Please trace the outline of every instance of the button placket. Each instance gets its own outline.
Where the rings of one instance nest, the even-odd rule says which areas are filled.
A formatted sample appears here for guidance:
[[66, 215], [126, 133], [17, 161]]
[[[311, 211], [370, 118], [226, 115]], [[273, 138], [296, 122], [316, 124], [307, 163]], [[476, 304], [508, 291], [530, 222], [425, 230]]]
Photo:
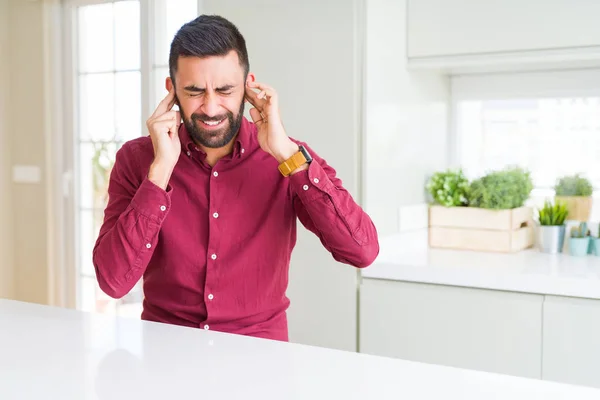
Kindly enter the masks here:
[[[223, 182], [219, 181], [222, 179], [216, 167], [215, 169], [209, 172], [212, 176], [209, 175], [209, 188], [208, 205], [210, 233], [208, 238], [207, 257], [206, 275], [204, 287], [205, 304], [209, 316], [211, 313], [214, 296], [212, 292], [213, 286], [213, 277], [217, 267], [217, 261], [219, 248], [218, 227], [220, 216], [218, 212], [221, 200], [219, 188]], [[206, 330], [210, 329], [208, 323], [202, 327]], [[213, 224], [216, 229], [212, 229]]]

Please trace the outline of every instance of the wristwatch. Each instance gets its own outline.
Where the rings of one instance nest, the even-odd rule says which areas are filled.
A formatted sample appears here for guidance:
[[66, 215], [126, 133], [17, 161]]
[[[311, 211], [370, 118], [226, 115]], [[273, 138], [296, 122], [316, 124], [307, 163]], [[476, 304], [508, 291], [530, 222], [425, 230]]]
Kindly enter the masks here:
[[294, 171], [301, 166], [312, 161], [312, 158], [306, 149], [301, 145], [299, 145], [299, 151], [293, 155], [293, 156], [279, 164], [278, 168], [282, 175], [286, 177], [290, 175]]

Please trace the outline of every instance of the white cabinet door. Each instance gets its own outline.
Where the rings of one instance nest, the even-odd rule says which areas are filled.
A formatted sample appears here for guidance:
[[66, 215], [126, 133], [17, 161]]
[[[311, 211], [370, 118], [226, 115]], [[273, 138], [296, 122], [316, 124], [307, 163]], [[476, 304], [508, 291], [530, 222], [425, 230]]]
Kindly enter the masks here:
[[543, 379], [581, 385], [600, 387], [600, 300], [581, 299], [547, 296], [544, 306], [543, 331]]
[[543, 296], [435, 285], [368, 279], [364, 279], [361, 287], [360, 298], [360, 352], [417, 361], [541, 379], [541, 325]]
[[474, 0], [408, 0], [408, 54], [409, 58], [456, 55], [468, 55], [490, 53], [573, 48], [600, 45], [600, 25], [597, 20], [600, 15], [600, 0], [508, 0], [496, 1]]

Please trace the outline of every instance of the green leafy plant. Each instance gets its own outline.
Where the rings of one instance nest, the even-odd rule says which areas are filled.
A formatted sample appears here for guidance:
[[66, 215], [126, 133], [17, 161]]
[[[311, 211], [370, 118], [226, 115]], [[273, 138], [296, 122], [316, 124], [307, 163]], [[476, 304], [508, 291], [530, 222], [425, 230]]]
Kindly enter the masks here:
[[590, 232], [587, 227], [587, 223], [583, 222], [581, 222], [578, 226], [574, 226], [571, 228], [570, 235], [573, 238], [583, 238], [590, 235]]
[[563, 225], [565, 221], [568, 214], [567, 203], [558, 201], [554, 204], [547, 200], [546, 200], [543, 208], [539, 209], [538, 213], [538, 217], [540, 225], [547, 226], [559, 226]]
[[533, 188], [533, 184], [529, 172], [519, 167], [508, 167], [501, 170], [493, 171], [471, 183], [468, 200], [469, 206], [490, 209], [510, 209], [522, 207], [529, 197]]
[[587, 197], [592, 195], [593, 189], [591, 182], [587, 179], [578, 174], [570, 176], [565, 176], [558, 179], [556, 183], [554, 188], [557, 196], [583, 196]]
[[426, 185], [427, 190], [433, 198], [436, 203], [447, 207], [460, 206], [466, 206], [468, 201], [469, 181], [464, 175], [462, 170], [453, 170], [449, 169], [445, 171], [435, 173], [429, 180]]

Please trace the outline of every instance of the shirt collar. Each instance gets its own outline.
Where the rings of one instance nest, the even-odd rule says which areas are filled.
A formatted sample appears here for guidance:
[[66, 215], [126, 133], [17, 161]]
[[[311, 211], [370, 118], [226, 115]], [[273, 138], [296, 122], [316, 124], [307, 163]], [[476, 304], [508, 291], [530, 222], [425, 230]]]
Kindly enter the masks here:
[[[250, 146], [250, 140], [252, 132], [252, 124], [244, 117], [242, 117], [240, 128], [236, 137], [231, 156], [233, 158], [240, 158]], [[179, 131], [180, 140], [184, 151], [199, 151], [204, 154], [204, 152], [192, 139], [183, 122], [180, 126]]]

